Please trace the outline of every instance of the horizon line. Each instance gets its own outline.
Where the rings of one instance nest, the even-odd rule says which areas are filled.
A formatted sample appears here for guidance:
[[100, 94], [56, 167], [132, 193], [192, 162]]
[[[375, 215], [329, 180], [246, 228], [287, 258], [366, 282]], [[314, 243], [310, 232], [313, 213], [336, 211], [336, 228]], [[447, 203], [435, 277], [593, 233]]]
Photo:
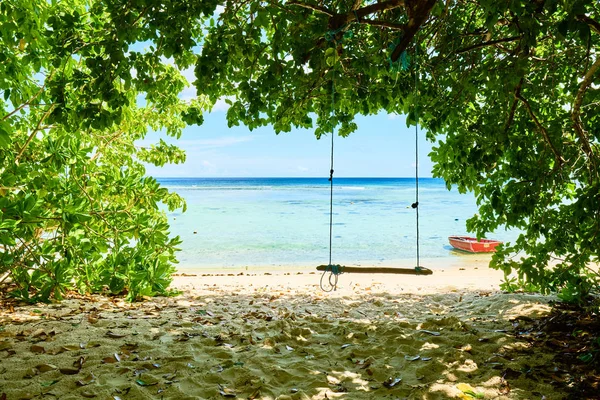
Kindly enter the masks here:
[[[322, 176], [151, 176], [156, 179], [329, 179], [329, 177], [324, 175]], [[334, 176], [333, 179], [415, 179], [415, 176], [343, 176]], [[443, 179], [443, 178], [428, 176], [420, 176], [419, 179]]]

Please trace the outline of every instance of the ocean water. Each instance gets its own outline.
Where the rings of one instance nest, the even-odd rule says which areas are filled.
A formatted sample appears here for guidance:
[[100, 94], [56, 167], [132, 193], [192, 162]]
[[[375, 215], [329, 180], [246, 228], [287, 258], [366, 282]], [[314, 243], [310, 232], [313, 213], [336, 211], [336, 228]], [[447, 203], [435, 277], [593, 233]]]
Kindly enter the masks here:
[[[311, 266], [329, 263], [329, 212], [330, 190], [327, 178], [159, 178], [159, 182], [169, 190], [177, 192], [186, 199], [188, 206], [187, 213], [168, 213], [172, 234], [181, 236], [180, 268], [200, 268], [260, 266]], [[416, 211], [410, 207], [415, 200], [415, 178], [334, 178], [332, 264], [367, 265], [414, 266], [416, 254]], [[422, 259], [451, 257], [454, 252], [447, 242], [447, 236], [466, 234], [465, 221], [477, 212], [474, 196], [447, 190], [442, 179], [420, 178], [419, 186], [420, 255]], [[493, 237], [502, 240], [510, 239], [511, 233], [500, 232]]]

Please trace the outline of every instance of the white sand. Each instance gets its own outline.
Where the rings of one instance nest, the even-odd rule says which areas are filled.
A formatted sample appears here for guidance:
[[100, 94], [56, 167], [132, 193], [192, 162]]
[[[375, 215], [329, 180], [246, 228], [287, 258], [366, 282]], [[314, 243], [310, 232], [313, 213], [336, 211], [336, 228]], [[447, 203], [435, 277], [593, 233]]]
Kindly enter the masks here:
[[96, 398], [101, 399], [335, 399], [421, 399], [474, 398], [505, 399], [564, 398], [547, 383], [536, 381], [519, 371], [552, 367], [550, 354], [532, 354], [527, 344], [508, 334], [513, 328], [511, 321], [518, 316], [536, 316], [549, 312], [547, 296], [498, 293], [502, 273], [486, 268], [486, 257], [472, 258], [457, 265], [434, 265], [432, 276], [340, 274], [337, 291], [326, 293], [319, 289], [320, 274], [308, 269], [268, 271], [264, 269], [202, 272], [185, 271], [186, 276], [177, 276], [173, 285], [184, 292], [175, 298], [158, 298], [132, 304], [101, 297], [75, 297], [58, 304], [19, 307], [0, 311], [0, 396], [6, 392], [8, 399], [43, 398], [52, 394], [60, 399]]

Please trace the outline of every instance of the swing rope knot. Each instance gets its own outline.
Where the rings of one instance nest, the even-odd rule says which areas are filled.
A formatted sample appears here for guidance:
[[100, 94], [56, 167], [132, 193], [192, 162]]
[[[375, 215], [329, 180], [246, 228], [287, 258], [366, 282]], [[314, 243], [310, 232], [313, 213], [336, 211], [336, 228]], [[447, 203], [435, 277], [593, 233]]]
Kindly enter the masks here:
[[[331, 264], [331, 260], [330, 262], [325, 268], [321, 276], [320, 283], [321, 290], [327, 292], [336, 291], [337, 287], [338, 279], [339, 275], [343, 273], [343, 266], [338, 264]], [[327, 273], [330, 273], [327, 281], [329, 285], [327, 289], [323, 284], [324, 278]]]
[[343, 273], [343, 266], [338, 264], [333, 264], [335, 265], [329, 264], [327, 268], [331, 273], [335, 275], [339, 275]]
[[415, 202], [411, 204], [411, 206], [414, 210], [415, 209], [417, 208], [419, 204], [418, 202]]
[[[411, 59], [409, 55], [406, 51], [403, 51], [400, 56], [396, 61], [392, 61], [391, 56], [386, 57], [389, 63], [389, 67], [391, 71], [408, 71], [410, 67], [410, 63]], [[393, 52], [393, 50], [397, 47], [401, 40], [401, 35], [389, 45], [388, 49]]]

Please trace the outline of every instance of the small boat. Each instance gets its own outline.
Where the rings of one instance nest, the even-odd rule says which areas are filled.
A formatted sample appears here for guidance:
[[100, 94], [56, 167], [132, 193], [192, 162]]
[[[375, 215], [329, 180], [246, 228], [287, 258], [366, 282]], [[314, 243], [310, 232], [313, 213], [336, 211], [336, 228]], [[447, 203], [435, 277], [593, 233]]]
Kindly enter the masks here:
[[449, 242], [454, 248], [468, 252], [477, 253], [494, 252], [497, 246], [503, 242], [495, 240], [487, 239], [478, 239], [474, 237], [462, 236], [449, 236]]

